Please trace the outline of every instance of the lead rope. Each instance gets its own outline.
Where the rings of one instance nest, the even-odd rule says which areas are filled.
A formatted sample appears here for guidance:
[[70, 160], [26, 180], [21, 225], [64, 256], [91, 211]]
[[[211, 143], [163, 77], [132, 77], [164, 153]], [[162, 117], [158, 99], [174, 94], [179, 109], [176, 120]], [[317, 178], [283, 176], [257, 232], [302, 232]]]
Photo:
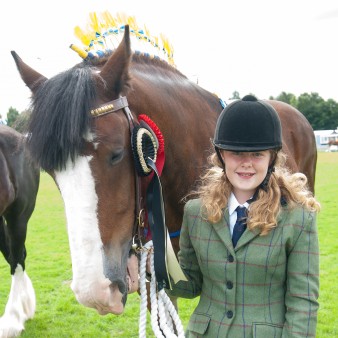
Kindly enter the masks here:
[[[143, 247], [141, 252], [140, 273], [140, 292], [141, 298], [140, 309], [139, 332], [139, 338], [146, 338], [147, 308], [147, 301], [148, 299], [146, 283], [147, 283], [146, 276], [146, 266], [148, 255], [150, 255], [151, 274], [150, 289], [151, 311], [151, 325], [156, 338], [184, 338], [184, 330], [181, 321], [175, 308], [170, 299], [163, 288], [157, 293], [157, 285], [154, 267], [154, 250], [152, 241], [148, 241]], [[177, 335], [173, 332], [176, 327]]]

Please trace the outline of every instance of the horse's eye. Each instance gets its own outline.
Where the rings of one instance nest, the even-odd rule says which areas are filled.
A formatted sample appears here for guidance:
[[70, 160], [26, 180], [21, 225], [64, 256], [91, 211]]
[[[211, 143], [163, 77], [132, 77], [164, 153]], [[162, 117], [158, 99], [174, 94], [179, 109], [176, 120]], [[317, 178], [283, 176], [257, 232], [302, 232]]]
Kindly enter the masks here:
[[124, 153], [123, 149], [116, 149], [111, 153], [110, 160], [110, 164], [114, 165], [118, 163], [122, 160]]

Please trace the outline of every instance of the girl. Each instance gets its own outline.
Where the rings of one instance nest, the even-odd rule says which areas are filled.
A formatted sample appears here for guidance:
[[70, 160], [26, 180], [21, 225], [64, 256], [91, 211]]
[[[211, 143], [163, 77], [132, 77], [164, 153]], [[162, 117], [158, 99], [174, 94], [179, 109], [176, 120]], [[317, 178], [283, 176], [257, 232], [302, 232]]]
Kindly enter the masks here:
[[[215, 152], [210, 158], [212, 166], [205, 173], [195, 194], [197, 198], [186, 202], [180, 241], [179, 263], [189, 281], [179, 281], [169, 293], [174, 296], [189, 298], [200, 296], [199, 302], [190, 319], [186, 333], [186, 337], [265, 337], [315, 337], [318, 305], [319, 273], [319, 260], [316, 215], [320, 206], [306, 186], [307, 180], [303, 173], [291, 174], [285, 166], [285, 155], [281, 152], [282, 142], [281, 124], [277, 113], [271, 105], [248, 94], [241, 100], [233, 102], [224, 109], [218, 120], [213, 141]], [[247, 208], [244, 217], [239, 215], [238, 206]]]

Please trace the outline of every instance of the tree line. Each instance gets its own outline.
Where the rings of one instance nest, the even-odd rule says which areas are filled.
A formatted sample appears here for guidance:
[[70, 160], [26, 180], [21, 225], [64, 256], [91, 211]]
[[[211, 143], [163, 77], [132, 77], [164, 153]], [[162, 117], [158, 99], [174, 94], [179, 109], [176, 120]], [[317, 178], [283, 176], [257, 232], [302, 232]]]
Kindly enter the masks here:
[[[301, 112], [308, 120], [314, 130], [336, 130], [338, 127], [338, 103], [332, 99], [325, 100], [316, 93], [304, 93], [297, 97], [294, 94], [283, 92], [276, 97], [270, 96], [269, 99], [278, 100], [290, 104]], [[6, 124], [21, 132], [24, 132], [29, 113], [27, 109], [20, 114], [15, 108], [11, 107], [7, 113], [7, 117]], [[241, 99], [239, 92], [235, 91], [230, 99]]]

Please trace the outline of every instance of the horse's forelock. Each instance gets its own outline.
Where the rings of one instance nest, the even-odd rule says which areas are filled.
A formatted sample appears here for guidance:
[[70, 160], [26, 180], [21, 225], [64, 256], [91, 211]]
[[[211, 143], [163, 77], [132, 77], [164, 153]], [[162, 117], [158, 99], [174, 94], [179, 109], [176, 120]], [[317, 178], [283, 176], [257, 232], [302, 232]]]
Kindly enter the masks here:
[[80, 151], [83, 140], [83, 135], [88, 132], [90, 115], [89, 112], [96, 96], [94, 83], [92, 75], [92, 70], [88, 67], [81, 67], [77, 66], [55, 76], [48, 80], [40, 86], [33, 98], [32, 103], [32, 112], [29, 122], [29, 131], [31, 135], [29, 145], [33, 157], [43, 169], [48, 171], [64, 169], [69, 158], [73, 161]]

